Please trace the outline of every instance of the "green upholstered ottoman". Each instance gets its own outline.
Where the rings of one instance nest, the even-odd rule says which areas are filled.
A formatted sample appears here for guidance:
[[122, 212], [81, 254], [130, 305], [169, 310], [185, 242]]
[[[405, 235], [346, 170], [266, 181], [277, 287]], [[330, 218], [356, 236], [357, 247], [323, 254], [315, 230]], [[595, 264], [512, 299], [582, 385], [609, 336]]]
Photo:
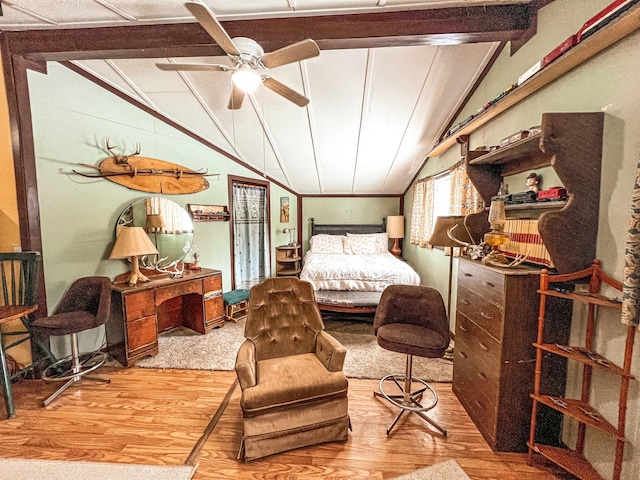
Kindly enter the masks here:
[[227, 320], [236, 322], [246, 317], [248, 312], [249, 296], [249, 289], [237, 289], [229, 292], [223, 293], [223, 299], [225, 311], [225, 319]]

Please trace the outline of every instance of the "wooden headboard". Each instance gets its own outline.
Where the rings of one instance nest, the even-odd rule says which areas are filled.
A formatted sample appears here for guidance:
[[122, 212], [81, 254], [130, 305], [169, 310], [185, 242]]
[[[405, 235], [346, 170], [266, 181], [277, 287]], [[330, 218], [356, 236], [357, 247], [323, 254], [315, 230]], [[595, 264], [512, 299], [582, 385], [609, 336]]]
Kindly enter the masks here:
[[341, 235], [345, 235], [346, 233], [357, 234], [382, 233], [386, 232], [386, 218], [383, 218], [381, 224], [316, 224], [314, 218], [310, 218], [311, 226], [311, 236], [320, 234]]

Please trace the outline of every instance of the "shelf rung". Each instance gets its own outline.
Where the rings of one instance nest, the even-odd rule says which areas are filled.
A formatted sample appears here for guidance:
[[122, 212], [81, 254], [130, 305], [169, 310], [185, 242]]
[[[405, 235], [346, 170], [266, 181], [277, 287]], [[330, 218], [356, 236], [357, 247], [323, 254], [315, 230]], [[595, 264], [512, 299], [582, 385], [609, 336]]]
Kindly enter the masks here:
[[613, 437], [617, 440], [628, 442], [626, 438], [620, 434], [616, 428], [603, 417], [600, 413], [587, 403], [579, 400], [545, 395], [538, 395], [532, 394], [531, 397], [535, 400], [568, 416], [573, 418], [586, 425], [601, 431]]
[[593, 467], [587, 459], [583, 456], [570, 449], [560, 448], [536, 443], [532, 445], [528, 443], [529, 448], [561, 467], [570, 473], [583, 480], [604, 480]]

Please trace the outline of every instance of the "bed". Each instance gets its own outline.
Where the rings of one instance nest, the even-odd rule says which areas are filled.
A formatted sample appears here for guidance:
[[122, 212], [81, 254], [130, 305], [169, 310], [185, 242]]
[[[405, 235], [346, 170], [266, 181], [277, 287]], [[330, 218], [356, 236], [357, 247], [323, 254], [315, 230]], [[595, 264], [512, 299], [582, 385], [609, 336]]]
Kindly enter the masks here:
[[317, 224], [311, 218], [311, 228], [310, 249], [305, 255], [300, 278], [311, 283], [316, 291], [316, 297], [321, 309], [334, 311], [365, 312], [374, 312], [382, 291], [391, 284], [399, 284], [420, 285], [419, 275], [405, 262], [397, 258], [389, 252], [389, 242], [384, 223], [378, 224]]

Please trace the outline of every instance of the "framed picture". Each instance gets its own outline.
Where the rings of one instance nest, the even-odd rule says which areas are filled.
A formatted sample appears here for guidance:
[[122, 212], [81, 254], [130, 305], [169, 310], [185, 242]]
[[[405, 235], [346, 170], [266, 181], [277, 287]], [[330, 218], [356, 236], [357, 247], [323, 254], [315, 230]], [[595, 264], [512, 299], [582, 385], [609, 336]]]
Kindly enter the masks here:
[[289, 223], [290, 219], [290, 206], [289, 197], [281, 197], [280, 200], [280, 222], [283, 223]]

